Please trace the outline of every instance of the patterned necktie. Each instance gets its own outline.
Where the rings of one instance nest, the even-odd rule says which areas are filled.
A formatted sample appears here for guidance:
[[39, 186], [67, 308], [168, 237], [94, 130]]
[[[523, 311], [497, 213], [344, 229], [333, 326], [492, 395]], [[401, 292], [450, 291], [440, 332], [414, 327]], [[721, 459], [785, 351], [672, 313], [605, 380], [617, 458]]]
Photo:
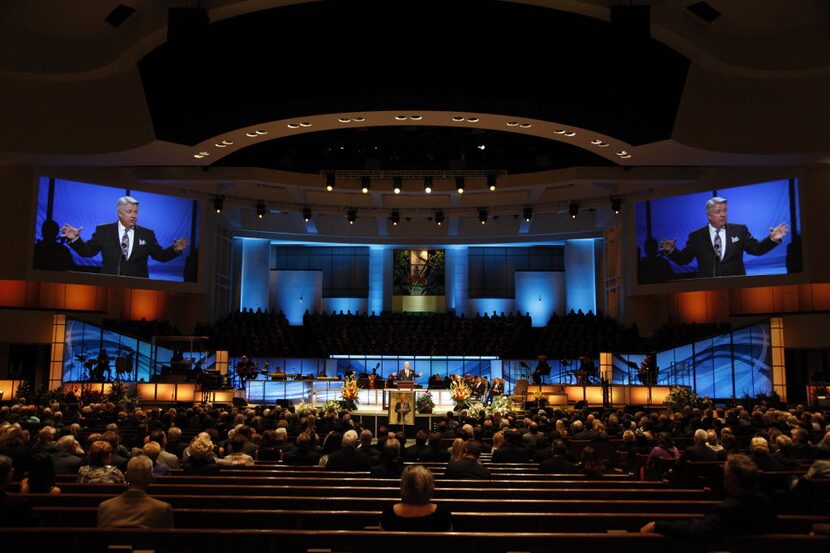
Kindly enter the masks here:
[[121, 240], [121, 250], [124, 258], [129, 258], [129, 238], [128, 229], [125, 229], [123, 236]]
[[714, 249], [717, 256], [719, 260], [722, 260], [722, 244], [720, 234], [720, 229], [716, 229], [716, 232], [714, 240]]

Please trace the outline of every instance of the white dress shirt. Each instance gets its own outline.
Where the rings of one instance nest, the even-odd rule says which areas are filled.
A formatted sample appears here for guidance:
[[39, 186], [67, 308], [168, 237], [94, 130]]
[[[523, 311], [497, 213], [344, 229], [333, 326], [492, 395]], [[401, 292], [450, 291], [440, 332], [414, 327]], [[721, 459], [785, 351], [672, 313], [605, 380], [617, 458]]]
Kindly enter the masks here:
[[129, 259], [133, 250], [135, 239], [135, 233], [134, 228], [130, 229], [126, 229], [120, 221], [118, 223], [118, 240], [119, 250], [121, 247], [121, 241], [124, 235], [125, 228], [127, 231], [129, 239], [129, 243], [127, 259]]

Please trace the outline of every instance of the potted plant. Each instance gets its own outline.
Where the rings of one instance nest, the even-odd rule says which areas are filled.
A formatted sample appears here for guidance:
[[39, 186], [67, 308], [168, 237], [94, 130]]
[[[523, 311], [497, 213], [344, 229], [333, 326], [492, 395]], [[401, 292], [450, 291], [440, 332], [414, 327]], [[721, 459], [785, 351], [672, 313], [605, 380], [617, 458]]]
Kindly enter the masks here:
[[416, 411], [421, 414], [431, 414], [435, 406], [432, 396], [431, 392], [427, 391], [417, 397], [415, 404], [416, 406]]

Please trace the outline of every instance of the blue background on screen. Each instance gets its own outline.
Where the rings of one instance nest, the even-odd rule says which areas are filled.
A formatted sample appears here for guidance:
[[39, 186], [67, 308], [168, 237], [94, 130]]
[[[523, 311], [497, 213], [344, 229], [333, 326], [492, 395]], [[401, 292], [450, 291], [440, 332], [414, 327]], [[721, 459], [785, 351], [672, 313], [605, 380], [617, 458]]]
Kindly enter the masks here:
[[[126, 194], [126, 188], [117, 188], [59, 179], [55, 179], [53, 218], [60, 226], [67, 223], [77, 228], [82, 227], [81, 237], [86, 240], [90, 238], [98, 225], [116, 222], [116, 201]], [[174, 240], [181, 237], [191, 238], [191, 229], [193, 200], [189, 199], [131, 190], [131, 196], [139, 201], [139, 225], [153, 230], [160, 245], [167, 248]], [[198, 245], [195, 241], [199, 234], [198, 219], [195, 237], [183, 254], [163, 264], [150, 258], [148, 265], [150, 279], [184, 281], [184, 270], [187, 257]], [[36, 221], [36, 240], [41, 239], [41, 226], [47, 216], [49, 177], [41, 177], [39, 183], [38, 203]], [[80, 267], [97, 267], [101, 265], [101, 254], [91, 258], [84, 258], [71, 251], [74, 263]]]
[[[788, 246], [796, 229], [800, 231], [798, 202], [796, 201], [795, 221], [790, 219], [789, 180], [780, 180], [760, 184], [718, 189], [716, 194], [728, 200], [728, 222], [746, 225], [751, 234], [759, 241], [768, 236], [770, 227], [786, 221], [790, 226], [790, 231], [779, 246], [762, 256], [743, 255], [748, 276], [756, 275], [787, 274], [786, 258]], [[688, 195], [651, 200], [651, 220], [653, 237], [658, 240], [678, 238], [677, 247], [681, 249], [685, 246], [688, 234], [708, 224], [704, 205], [713, 195], [712, 190]], [[647, 237], [646, 202], [636, 204], [636, 243], [640, 256], [644, 255], [644, 244]], [[679, 266], [670, 261], [674, 274], [693, 273], [697, 268], [696, 259], [687, 265]]]

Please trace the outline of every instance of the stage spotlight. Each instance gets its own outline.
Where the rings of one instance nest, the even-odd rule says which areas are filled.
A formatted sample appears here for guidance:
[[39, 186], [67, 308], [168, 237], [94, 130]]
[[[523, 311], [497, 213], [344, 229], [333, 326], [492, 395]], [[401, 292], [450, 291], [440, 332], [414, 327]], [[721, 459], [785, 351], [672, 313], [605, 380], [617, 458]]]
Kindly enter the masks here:
[[402, 177], [394, 177], [393, 180], [393, 190], [395, 194], [400, 194], [402, 189]]
[[356, 210], [352, 208], [348, 210], [347, 215], [347, 219], [350, 225], [353, 225], [356, 220], [357, 215], [356, 214]]
[[526, 222], [530, 222], [532, 218], [533, 212], [532, 208], [526, 206], [523, 210], [523, 217]]
[[488, 213], [486, 209], [482, 208], [481, 208], [477, 211], [479, 211], [479, 220], [483, 226], [486, 223], [488, 219]]
[[569, 213], [572, 219], [576, 218], [579, 212], [579, 205], [576, 201], [572, 201], [569, 206]]
[[256, 207], [256, 211], [258, 218], [262, 219], [266, 213], [266, 206], [264, 202], [260, 201], [261, 202], [258, 202]]
[[334, 174], [329, 174], [326, 178], [326, 190], [330, 192], [333, 191], [336, 185], [336, 178]]
[[462, 194], [464, 193], [465, 185], [465, 178], [462, 176], [457, 176], [455, 180], [456, 180], [457, 193]]
[[494, 191], [496, 190], [497, 178], [497, 174], [495, 173], [489, 173], [487, 177], [487, 185], [490, 191]]
[[303, 218], [305, 222], [309, 222], [311, 218], [312, 214], [312, 212], [310, 208], [306, 207], [307, 208], [303, 208]]
[[362, 187], [361, 189], [362, 193], [367, 194], [370, 188], [371, 179], [369, 176], [365, 176], [361, 178]]
[[442, 210], [438, 210], [435, 214], [435, 220], [437, 224], [437, 225], [441, 226], [445, 219], [445, 218], [444, 214]]
[[612, 197], [611, 200], [611, 207], [615, 214], [619, 214], [621, 210], [622, 206], [622, 198]]
[[217, 214], [222, 212], [224, 201], [222, 197], [218, 196], [213, 199], [213, 206]]
[[428, 194], [432, 193], [433, 177], [429, 176], [425, 176], [427, 177], [424, 177], [424, 192]]
[[391, 214], [390, 219], [393, 225], [394, 226], [398, 226], [397, 225], [400, 221], [400, 215], [398, 210], [393, 210]]

